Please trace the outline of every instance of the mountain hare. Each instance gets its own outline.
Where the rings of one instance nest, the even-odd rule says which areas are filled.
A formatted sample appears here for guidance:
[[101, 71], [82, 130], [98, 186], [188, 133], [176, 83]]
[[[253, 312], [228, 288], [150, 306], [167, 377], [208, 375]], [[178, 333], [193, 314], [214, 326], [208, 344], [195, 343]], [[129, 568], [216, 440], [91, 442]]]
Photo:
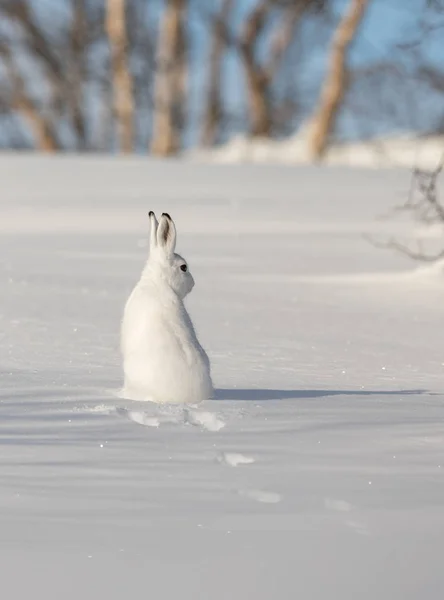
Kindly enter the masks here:
[[123, 356], [124, 382], [124, 395], [128, 398], [138, 400], [148, 400], [161, 403], [196, 403], [212, 397], [213, 390], [208, 357], [198, 340], [190, 317], [182, 301], [194, 286], [194, 280], [184, 259], [174, 252], [176, 243], [176, 230], [174, 222], [167, 213], [163, 213], [159, 223], [151, 210], [149, 214], [151, 231], [149, 256], [139, 281], [133, 290], [125, 306], [121, 332], [121, 348]]

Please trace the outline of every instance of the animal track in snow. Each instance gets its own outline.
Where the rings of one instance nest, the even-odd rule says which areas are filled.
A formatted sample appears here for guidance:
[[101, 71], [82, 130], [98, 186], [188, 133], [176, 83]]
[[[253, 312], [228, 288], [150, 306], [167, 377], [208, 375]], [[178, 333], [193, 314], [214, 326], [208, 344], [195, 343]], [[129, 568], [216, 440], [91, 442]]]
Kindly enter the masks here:
[[159, 427], [161, 421], [156, 417], [150, 416], [142, 412], [136, 411], [127, 411], [126, 416], [132, 421], [141, 425], [151, 427]]
[[245, 465], [254, 463], [256, 461], [252, 458], [239, 453], [226, 452], [222, 452], [217, 458], [219, 463], [228, 465], [233, 467], [237, 467], [239, 465]]
[[217, 432], [225, 426], [225, 422], [219, 418], [213, 413], [205, 411], [199, 411], [191, 409], [184, 409], [184, 420], [185, 422], [195, 426], [200, 426], [208, 431]]
[[217, 432], [225, 426], [225, 422], [214, 413], [187, 408], [179, 410], [164, 409], [159, 413], [154, 415], [146, 412], [131, 410], [124, 408], [118, 408], [116, 412], [133, 422], [148, 427], [158, 427], [163, 424], [190, 424], [194, 426], [200, 427], [208, 431]]
[[146, 412], [127, 409], [125, 408], [118, 408], [116, 413], [135, 423], [148, 427], [158, 427], [162, 424], [167, 423], [172, 423], [176, 424], [180, 422], [180, 421], [176, 416], [167, 414], [162, 414], [154, 415]]

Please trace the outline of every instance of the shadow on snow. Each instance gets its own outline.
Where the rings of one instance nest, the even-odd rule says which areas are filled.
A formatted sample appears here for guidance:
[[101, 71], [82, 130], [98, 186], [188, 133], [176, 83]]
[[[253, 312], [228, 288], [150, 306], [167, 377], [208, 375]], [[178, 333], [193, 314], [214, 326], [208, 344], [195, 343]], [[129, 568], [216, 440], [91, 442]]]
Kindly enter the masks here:
[[320, 389], [316, 390], [305, 389], [291, 390], [265, 389], [256, 389], [229, 388], [225, 389], [215, 389], [215, 400], [231, 400], [254, 401], [279, 400], [322, 398], [334, 396], [351, 396], [366, 397], [373, 396], [377, 397], [386, 396], [395, 396], [420, 395], [424, 394], [431, 395], [433, 394], [424, 389], [396, 390], [324, 390]]

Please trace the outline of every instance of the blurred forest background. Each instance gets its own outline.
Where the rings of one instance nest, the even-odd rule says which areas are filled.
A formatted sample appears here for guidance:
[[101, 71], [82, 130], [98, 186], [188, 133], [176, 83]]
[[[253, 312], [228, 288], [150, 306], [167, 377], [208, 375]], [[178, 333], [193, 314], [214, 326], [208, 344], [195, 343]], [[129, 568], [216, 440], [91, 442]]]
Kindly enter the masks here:
[[0, 0], [0, 147], [4, 149], [31, 149], [46, 151], [149, 153], [160, 156], [174, 155], [188, 148], [218, 146], [239, 135], [249, 138], [282, 139], [306, 130], [308, 151], [313, 160], [321, 159], [329, 144], [349, 140], [366, 140], [408, 132], [420, 136], [444, 134], [444, 0]]

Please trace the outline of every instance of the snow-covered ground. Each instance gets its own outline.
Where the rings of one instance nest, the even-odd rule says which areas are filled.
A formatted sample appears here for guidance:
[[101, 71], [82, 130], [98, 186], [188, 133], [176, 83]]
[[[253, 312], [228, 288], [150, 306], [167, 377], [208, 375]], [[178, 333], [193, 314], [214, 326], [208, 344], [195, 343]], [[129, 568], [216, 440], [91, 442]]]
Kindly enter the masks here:
[[[116, 599], [289, 600], [441, 600], [444, 593], [444, 411], [443, 276], [439, 270], [419, 270], [403, 257], [372, 247], [361, 234], [416, 236], [414, 226], [377, 218], [405, 197], [410, 181], [409, 172], [251, 166], [216, 166], [140, 159], [4, 157], [0, 158], [0, 279], [2, 291], [0, 309], [0, 565], [2, 598], [14, 600], [112, 600]], [[178, 227], [178, 250], [188, 259], [197, 284], [187, 302], [200, 337], [212, 360], [218, 399], [197, 407], [160, 407], [121, 400], [117, 395], [122, 381], [118, 346], [119, 321], [126, 297], [139, 274], [147, 252], [148, 209], [171, 212]]]
[[[333, 143], [327, 150], [323, 163], [328, 166], [347, 166], [373, 168], [408, 168], [419, 167], [429, 169], [435, 169], [444, 156], [444, 136], [440, 135], [420, 137], [412, 133], [398, 136], [384, 137], [368, 141]], [[308, 137], [309, 125], [294, 135], [280, 140], [266, 138], [250, 139], [243, 135], [236, 136], [221, 146], [206, 150], [193, 149], [186, 155], [191, 159], [213, 163], [229, 164], [242, 162], [247, 163], [264, 163], [309, 165], [312, 161], [308, 151]]]

